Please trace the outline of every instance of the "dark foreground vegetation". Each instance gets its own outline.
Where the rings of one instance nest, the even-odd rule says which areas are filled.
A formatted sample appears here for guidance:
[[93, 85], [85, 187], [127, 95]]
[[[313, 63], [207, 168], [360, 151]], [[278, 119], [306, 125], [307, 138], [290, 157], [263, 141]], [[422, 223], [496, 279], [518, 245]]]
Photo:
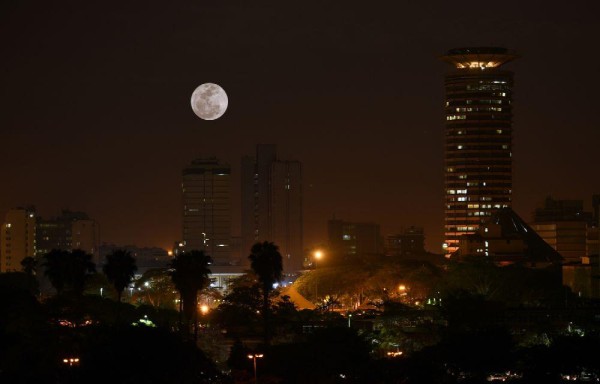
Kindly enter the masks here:
[[[314, 282], [321, 285], [316, 309], [299, 309], [284, 291], [272, 288], [281, 275], [276, 248], [263, 244], [253, 250], [253, 269], [237, 280], [224, 297], [208, 288], [209, 257], [200, 253], [189, 253], [191, 259], [179, 258], [166, 270], [151, 271], [131, 286], [135, 264], [122, 254], [99, 274], [84, 254], [70, 255], [58, 260], [46, 256], [44, 269], [27, 264], [23, 272], [0, 274], [0, 383], [253, 383], [255, 372], [258, 383], [480, 383], [495, 382], [534, 383], [599, 382], [600, 375], [600, 306], [595, 302], [578, 298], [562, 286], [556, 268], [533, 270], [517, 266], [501, 267], [474, 261], [440, 268], [425, 264], [369, 260], [367, 269], [362, 263], [324, 266], [318, 273], [308, 272], [298, 281], [297, 288], [308, 291]], [[40, 297], [40, 278], [48, 278], [57, 291], [53, 296]], [[330, 280], [344, 270], [345, 288]], [[210, 311], [193, 310], [206, 301], [211, 303]], [[312, 281], [320, 276], [328, 280]], [[190, 277], [183, 271], [194, 271]]]

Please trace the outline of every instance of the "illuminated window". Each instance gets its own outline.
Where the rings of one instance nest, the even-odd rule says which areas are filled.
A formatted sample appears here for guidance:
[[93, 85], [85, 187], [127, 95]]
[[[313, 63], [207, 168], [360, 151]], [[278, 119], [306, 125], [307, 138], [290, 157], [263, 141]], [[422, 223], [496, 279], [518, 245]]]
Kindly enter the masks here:
[[462, 145], [458, 145], [457, 148], [457, 149], [461, 150], [459, 149], [463, 149], [463, 146]]
[[467, 201], [467, 198], [465, 197], [458, 197], [458, 201], [465, 202], [463, 201]]

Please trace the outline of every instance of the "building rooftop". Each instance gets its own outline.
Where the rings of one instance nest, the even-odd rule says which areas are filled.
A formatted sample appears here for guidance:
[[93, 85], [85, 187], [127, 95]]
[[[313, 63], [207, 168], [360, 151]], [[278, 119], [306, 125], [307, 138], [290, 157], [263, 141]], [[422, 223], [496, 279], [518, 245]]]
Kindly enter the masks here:
[[448, 50], [446, 54], [440, 57], [441, 60], [453, 65], [459, 69], [469, 69], [480, 68], [478, 69], [496, 68], [519, 57], [517, 54], [505, 48], [499, 47], [472, 47], [468, 48], [457, 48]]

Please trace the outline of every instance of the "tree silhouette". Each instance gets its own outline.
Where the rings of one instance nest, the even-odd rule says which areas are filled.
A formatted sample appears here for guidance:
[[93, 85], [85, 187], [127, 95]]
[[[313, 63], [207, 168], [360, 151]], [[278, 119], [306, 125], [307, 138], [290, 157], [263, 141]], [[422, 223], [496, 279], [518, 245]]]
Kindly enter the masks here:
[[210, 284], [209, 274], [211, 273], [209, 266], [212, 262], [211, 257], [207, 255], [202, 251], [194, 250], [182, 253], [175, 257], [171, 264], [172, 271], [171, 276], [173, 282], [180, 295], [181, 304], [180, 308], [185, 316], [188, 330], [190, 320], [194, 320], [194, 337], [197, 341], [198, 327], [197, 315], [198, 317], [197, 300], [198, 292], [206, 288]]
[[95, 264], [91, 261], [93, 256], [83, 251], [78, 249], [70, 252], [62, 250], [52, 250], [43, 256], [44, 260], [45, 274], [59, 294], [69, 292], [78, 295], [82, 295], [87, 278], [90, 274], [95, 272]]
[[25, 273], [30, 276], [32, 276], [36, 275], [37, 261], [36, 259], [30, 256], [28, 256], [23, 259], [20, 264], [21, 264], [24, 273]]
[[251, 249], [251, 253], [248, 258], [250, 259], [252, 269], [256, 274], [262, 286], [263, 304], [264, 334], [265, 344], [269, 344], [270, 338], [270, 309], [269, 294], [274, 289], [273, 285], [281, 280], [283, 271], [281, 254], [279, 253], [278, 248], [274, 243], [265, 241], [265, 242], [254, 244]]
[[122, 293], [127, 286], [132, 282], [135, 272], [137, 269], [136, 262], [129, 251], [119, 249], [106, 256], [106, 263], [103, 267], [103, 272], [109, 281], [115, 288], [117, 292], [119, 302], [121, 302]]

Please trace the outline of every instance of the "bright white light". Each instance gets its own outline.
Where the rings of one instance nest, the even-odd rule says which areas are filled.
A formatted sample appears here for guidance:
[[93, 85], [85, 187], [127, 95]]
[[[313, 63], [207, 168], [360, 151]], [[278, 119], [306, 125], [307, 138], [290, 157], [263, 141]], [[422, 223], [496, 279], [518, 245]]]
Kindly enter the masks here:
[[228, 98], [226, 92], [219, 85], [211, 83], [206, 83], [197, 87], [194, 91], [191, 98], [191, 106], [195, 114], [203, 120], [216, 120], [224, 114], [228, 106]]

